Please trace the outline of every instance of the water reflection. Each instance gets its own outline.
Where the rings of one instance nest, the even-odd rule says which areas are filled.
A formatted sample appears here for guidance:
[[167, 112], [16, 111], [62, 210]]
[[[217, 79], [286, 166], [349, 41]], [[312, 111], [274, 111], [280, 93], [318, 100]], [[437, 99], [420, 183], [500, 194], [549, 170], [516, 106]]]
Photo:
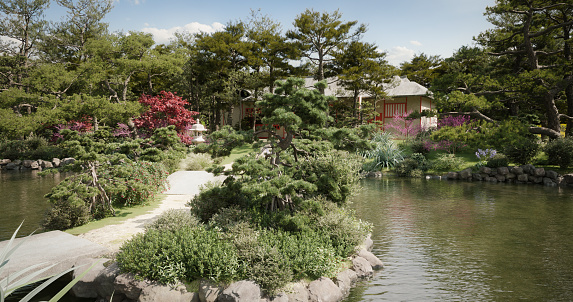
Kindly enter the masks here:
[[19, 232], [19, 237], [27, 235], [34, 231], [38, 230], [45, 211], [49, 207], [44, 195], [50, 192], [51, 188], [57, 184], [67, 176], [59, 173], [42, 177], [37, 175], [37, 171], [2, 171], [0, 174], [0, 240], [8, 240], [23, 220], [24, 224]]
[[362, 193], [355, 197], [353, 206], [359, 217], [374, 223], [374, 251], [385, 263], [385, 268], [370, 281], [354, 290], [346, 301], [504, 301], [522, 299], [529, 300], [560, 301], [573, 299], [573, 254], [569, 252], [573, 246], [573, 192], [570, 188], [560, 189], [536, 186], [439, 181], [433, 180], [386, 178], [381, 180], [364, 180]]

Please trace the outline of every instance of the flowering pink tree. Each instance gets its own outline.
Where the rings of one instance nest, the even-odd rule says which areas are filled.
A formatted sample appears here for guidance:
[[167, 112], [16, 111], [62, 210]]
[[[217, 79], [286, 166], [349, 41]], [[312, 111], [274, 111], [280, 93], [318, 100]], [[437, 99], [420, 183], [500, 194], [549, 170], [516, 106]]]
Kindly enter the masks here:
[[190, 103], [175, 94], [176, 93], [162, 91], [159, 96], [142, 95], [138, 101], [149, 109], [134, 121], [135, 126], [146, 135], [150, 135], [155, 129], [165, 127], [170, 125], [174, 125], [183, 143], [190, 144], [191, 140], [186, 131], [191, 125], [197, 123], [193, 117], [200, 113], [188, 110], [184, 106]]
[[416, 136], [417, 134], [421, 132], [422, 128], [419, 123], [416, 119], [408, 118], [413, 111], [409, 111], [404, 113], [396, 115], [394, 117], [389, 123], [385, 124], [385, 129], [391, 129], [401, 136], [407, 139], [412, 136]]

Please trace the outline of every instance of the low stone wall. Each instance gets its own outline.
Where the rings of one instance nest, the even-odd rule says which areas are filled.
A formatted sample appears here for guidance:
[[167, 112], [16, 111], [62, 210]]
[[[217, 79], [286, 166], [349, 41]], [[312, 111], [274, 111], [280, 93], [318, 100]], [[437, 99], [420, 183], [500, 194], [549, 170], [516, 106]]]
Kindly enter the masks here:
[[[132, 302], [170, 301], [177, 302], [250, 302], [254, 301], [261, 302], [287, 302], [291, 301], [302, 302], [337, 302], [343, 300], [359, 279], [372, 277], [374, 271], [382, 268], [383, 264], [371, 251], [373, 243], [371, 239], [367, 238], [362, 248], [352, 259], [352, 268], [345, 270], [332, 279], [324, 277], [309, 283], [294, 283], [291, 291], [280, 293], [273, 297], [265, 296], [260, 287], [252, 281], [246, 280], [235, 282], [225, 287], [206, 280], [200, 280], [199, 292], [188, 292], [184, 285], [174, 286], [162, 285], [155, 282], [137, 280], [132, 274], [122, 274], [116, 262], [106, 267], [101, 263], [81, 279], [72, 289], [73, 294], [78, 297], [87, 298], [96, 298], [100, 301], [110, 301], [113, 294], [113, 301]], [[80, 270], [74, 274], [82, 273]]]
[[560, 174], [552, 170], [546, 170], [543, 168], [537, 168], [532, 165], [521, 165], [523, 166], [503, 167], [496, 168], [482, 167], [480, 168], [479, 172], [472, 172], [471, 168], [466, 169], [458, 172], [449, 172], [445, 175], [440, 177], [426, 177], [429, 178], [436, 178], [452, 180], [481, 181], [485, 181], [494, 183], [498, 182], [527, 184], [539, 184], [547, 186], [573, 186], [573, 174], [560, 175]]
[[13, 161], [9, 159], [0, 159], [0, 170], [37, 170], [41, 171], [43, 169], [55, 168], [69, 164], [74, 163], [76, 159], [72, 158], [66, 158], [62, 159], [54, 158], [50, 161], [44, 160], [15, 160]]

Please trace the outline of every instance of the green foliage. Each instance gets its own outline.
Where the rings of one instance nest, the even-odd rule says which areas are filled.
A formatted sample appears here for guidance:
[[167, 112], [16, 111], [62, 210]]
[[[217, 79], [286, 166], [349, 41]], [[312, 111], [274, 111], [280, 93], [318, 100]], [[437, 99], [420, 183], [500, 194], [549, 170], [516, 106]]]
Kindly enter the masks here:
[[194, 216], [186, 209], [169, 209], [163, 212], [159, 217], [151, 223], [145, 226], [146, 230], [171, 231], [175, 231], [182, 228], [187, 227], [197, 227], [199, 224], [199, 220]]
[[204, 223], [208, 222], [211, 218], [221, 210], [235, 204], [243, 204], [247, 201], [245, 196], [240, 193], [240, 188], [238, 183], [234, 183], [230, 185], [223, 186], [220, 184], [210, 182], [205, 184], [200, 193], [196, 195], [190, 200], [188, 204], [191, 208], [191, 212], [200, 219]]
[[560, 167], [565, 169], [573, 164], [573, 137], [565, 137], [567, 138], [556, 139], [549, 142], [544, 149], [544, 151], [548, 158], [548, 163], [559, 165]]
[[186, 158], [182, 161], [180, 166], [183, 170], [190, 171], [200, 171], [212, 165], [213, 165], [214, 162], [209, 155], [204, 154], [200, 154], [190, 153], [192, 154], [188, 154]]
[[362, 152], [362, 156], [365, 158], [374, 160], [366, 165], [364, 169], [368, 171], [373, 171], [385, 168], [391, 168], [393, 167], [404, 159], [403, 151], [396, 145], [390, 133], [383, 132], [375, 134], [371, 142], [373, 149]]
[[362, 165], [362, 160], [357, 156], [351, 154], [345, 151], [333, 150], [328, 152], [316, 154], [301, 163], [301, 171], [304, 180], [313, 184], [317, 187], [316, 193], [326, 197], [326, 199], [337, 203], [344, 203], [353, 192], [355, 185], [359, 179], [359, 172]]
[[470, 148], [474, 149], [481, 148], [490, 148], [498, 150], [503, 150], [505, 145], [509, 145], [518, 144], [521, 139], [532, 137], [528, 130], [528, 126], [517, 120], [511, 119], [502, 121], [498, 123], [490, 123], [485, 121], [475, 120], [467, 124], [454, 127], [446, 126], [431, 133], [431, 138], [435, 141], [443, 141], [448, 140], [454, 142], [466, 144]]
[[368, 124], [366, 125], [360, 125], [359, 127], [349, 128], [348, 127], [340, 128], [331, 127], [325, 128], [320, 128], [313, 132], [313, 134], [320, 138], [333, 144], [333, 147], [338, 150], [344, 150], [350, 152], [356, 152], [364, 150], [371, 149], [370, 140], [376, 130], [376, 124]]
[[64, 154], [63, 150], [57, 146], [49, 144], [45, 138], [34, 135], [31, 135], [24, 140], [16, 140], [0, 141], [0, 158], [5, 158], [13, 160], [18, 159], [37, 159], [50, 160], [56, 157], [61, 158]]
[[429, 151], [427, 147], [426, 149], [426, 143], [424, 140], [420, 139], [416, 139], [409, 142], [409, 144], [410, 148], [413, 153], [416, 153], [424, 155], [430, 152]]
[[423, 173], [429, 169], [430, 165], [426, 158], [425, 158], [423, 154], [419, 153], [414, 153], [399, 163], [394, 167], [394, 171], [400, 176], [409, 177], [419, 177], [423, 176]]
[[456, 171], [460, 169], [464, 162], [462, 159], [457, 157], [456, 158], [455, 154], [440, 153], [435, 160], [430, 161], [430, 165], [432, 169], [439, 171]]
[[497, 153], [494, 157], [488, 160], [487, 161], [486, 166], [491, 168], [506, 167], [509, 165], [509, 161], [508, 157], [503, 154], [499, 153]]
[[209, 143], [199, 145], [192, 150], [196, 153], [207, 153], [211, 154], [212, 158], [228, 156], [234, 148], [241, 146], [244, 144], [253, 142], [254, 138], [252, 130], [246, 131], [238, 131], [227, 125], [221, 128], [222, 129], [206, 135], [206, 139]]
[[110, 195], [113, 203], [118, 205], [129, 206], [143, 204], [153, 199], [158, 192], [167, 189], [167, 183], [166, 179], [169, 174], [164, 165], [160, 163], [147, 162], [143, 161], [137, 162], [127, 162], [123, 164], [110, 167], [110, 169], [103, 171], [100, 177], [107, 180], [105, 188]]
[[513, 141], [504, 146], [503, 152], [508, 158], [511, 162], [523, 165], [524, 164], [529, 164], [538, 153], [540, 149], [539, 140], [535, 137], [523, 137], [523, 138]]
[[175, 283], [179, 281], [206, 278], [216, 281], [228, 281], [236, 278], [240, 264], [236, 249], [231, 242], [221, 240], [221, 235], [215, 230], [209, 230], [202, 227], [193, 227], [183, 226], [174, 231], [150, 229], [143, 234], [138, 234], [123, 245], [116, 257], [122, 271], [131, 272], [141, 277], [167, 284]]

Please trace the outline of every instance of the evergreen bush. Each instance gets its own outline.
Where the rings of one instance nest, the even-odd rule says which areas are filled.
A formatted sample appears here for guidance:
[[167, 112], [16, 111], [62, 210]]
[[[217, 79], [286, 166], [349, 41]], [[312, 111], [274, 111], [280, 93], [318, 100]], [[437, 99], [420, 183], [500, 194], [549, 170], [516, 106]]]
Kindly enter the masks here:
[[558, 165], [562, 168], [567, 168], [572, 165], [573, 161], [573, 137], [562, 138], [553, 140], [548, 143], [544, 149], [545, 152], [548, 158], [548, 163]]
[[486, 166], [490, 168], [493, 168], [506, 167], [509, 165], [509, 161], [508, 157], [503, 154], [499, 153], [496, 153], [491, 159], [487, 160]]
[[523, 165], [530, 163], [540, 150], [540, 146], [538, 140], [534, 137], [524, 137], [509, 143], [503, 148], [503, 152], [508, 158], [511, 162]]
[[442, 153], [438, 155], [436, 159], [430, 161], [430, 167], [435, 170], [440, 171], [456, 171], [460, 169], [464, 162], [461, 158], [456, 157], [455, 154]]

